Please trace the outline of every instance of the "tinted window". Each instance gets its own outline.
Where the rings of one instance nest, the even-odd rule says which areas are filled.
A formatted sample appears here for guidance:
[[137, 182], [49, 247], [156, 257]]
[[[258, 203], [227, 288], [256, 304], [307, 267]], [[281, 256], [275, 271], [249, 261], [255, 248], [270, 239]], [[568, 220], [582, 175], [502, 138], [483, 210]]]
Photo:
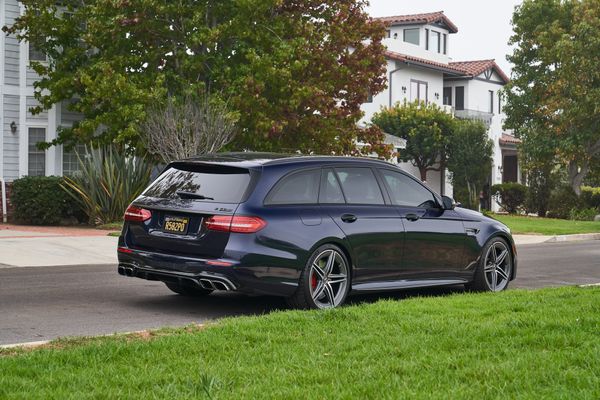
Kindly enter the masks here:
[[329, 204], [333, 204], [346, 203], [341, 189], [333, 170], [323, 170], [319, 200], [320, 203]]
[[[250, 176], [247, 170], [229, 168], [225, 169], [211, 168], [204, 169], [190, 165], [190, 170], [183, 166], [176, 167], [172, 167], [159, 176], [155, 182], [144, 192], [144, 195], [151, 197], [164, 198], [193, 198], [201, 200], [229, 203], [235, 203], [240, 202], [247, 188], [250, 181]], [[191, 194], [196, 196], [185, 197], [185, 193]], [[204, 199], [200, 198], [202, 195]]]
[[341, 168], [336, 169], [346, 200], [350, 204], [384, 204], [383, 197], [381, 191], [374, 175], [370, 168]]
[[411, 43], [417, 45], [419, 45], [420, 41], [420, 29], [418, 28], [410, 28], [408, 29], [404, 29], [403, 34], [403, 38], [404, 42]]
[[455, 89], [455, 109], [458, 110], [464, 110], [464, 86], [457, 86]]
[[292, 174], [283, 178], [274, 188], [267, 197], [266, 204], [316, 204], [318, 197], [318, 190], [320, 178], [321, 170], [311, 170]]
[[428, 208], [436, 206], [436, 202], [432, 193], [420, 184], [411, 178], [401, 173], [388, 170], [381, 170], [384, 178], [390, 190], [391, 199], [393, 204], [398, 205], [410, 206]]

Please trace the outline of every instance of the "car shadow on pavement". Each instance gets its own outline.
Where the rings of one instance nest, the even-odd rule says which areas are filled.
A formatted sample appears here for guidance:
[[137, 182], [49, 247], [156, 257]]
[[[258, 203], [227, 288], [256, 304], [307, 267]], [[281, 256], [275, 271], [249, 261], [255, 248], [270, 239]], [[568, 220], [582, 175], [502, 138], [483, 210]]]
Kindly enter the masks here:
[[[290, 309], [283, 298], [272, 296], [255, 296], [236, 293], [214, 293], [208, 296], [200, 297], [187, 297], [169, 293], [164, 295], [148, 296], [141, 297], [132, 301], [129, 306], [137, 308], [146, 312], [175, 314], [181, 316], [197, 317], [210, 319], [246, 315], [259, 315], [266, 314], [276, 311], [284, 311]], [[351, 305], [366, 303], [374, 303], [380, 300], [400, 300], [420, 297], [445, 296], [458, 293], [462, 293], [466, 290], [460, 284], [459, 286], [410, 289], [380, 293], [353, 295], [348, 298], [346, 304]]]

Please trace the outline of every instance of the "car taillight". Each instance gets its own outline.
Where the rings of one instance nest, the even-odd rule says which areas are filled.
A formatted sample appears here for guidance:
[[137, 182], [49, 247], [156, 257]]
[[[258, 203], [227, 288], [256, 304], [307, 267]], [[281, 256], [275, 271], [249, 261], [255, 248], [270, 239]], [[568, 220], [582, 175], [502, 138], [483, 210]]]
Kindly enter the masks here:
[[130, 205], [125, 212], [124, 216], [124, 220], [127, 221], [139, 222], [143, 222], [151, 218], [152, 215], [150, 210], [144, 209], [136, 206]]
[[262, 229], [266, 226], [266, 222], [259, 217], [237, 216], [212, 216], [205, 220], [204, 225], [208, 230], [239, 233], [253, 233]]

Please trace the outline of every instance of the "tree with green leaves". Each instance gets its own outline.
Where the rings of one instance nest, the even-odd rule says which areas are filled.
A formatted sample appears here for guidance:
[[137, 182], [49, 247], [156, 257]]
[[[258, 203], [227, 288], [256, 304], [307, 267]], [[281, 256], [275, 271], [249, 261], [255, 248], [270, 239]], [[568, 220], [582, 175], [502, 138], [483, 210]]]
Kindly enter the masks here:
[[443, 171], [446, 165], [447, 147], [454, 128], [454, 118], [434, 103], [427, 104], [423, 102], [406, 102], [398, 103], [390, 108], [384, 108], [373, 116], [372, 123], [387, 133], [406, 140], [406, 148], [400, 152], [399, 157], [403, 162], [410, 162], [419, 169], [421, 181], [427, 181], [427, 171]]
[[459, 199], [468, 207], [474, 209], [478, 207], [479, 194], [490, 177], [492, 165], [493, 143], [488, 136], [486, 127], [481, 121], [465, 120], [456, 120], [455, 128], [450, 138], [447, 149], [447, 166], [451, 176], [451, 180], [454, 187], [455, 196], [462, 191], [467, 198]]
[[[596, 0], [525, 0], [515, 11], [513, 18], [514, 33], [509, 43], [515, 46], [514, 53], [507, 58], [514, 64], [512, 79], [505, 89], [507, 104], [504, 110], [508, 117], [504, 126], [514, 129], [523, 140], [522, 149], [528, 159], [539, 164], [550, 162], [558, 162], [566, 167], [571, 188], [579, 195], [582, 183], [589, 171], [594, 159], [600, 155], [600, 49], [600, 3]], [[547, 154], [550, 149], [552, 161], [548, 161]]]
[[12, 26], [4, 27], [4, 31], [30, 42], [49, 56], [49, 63], [32, 63], [42, 79], [35, 84], [35, 96], [41, 102], [38, 112], [62, 101], [73, 99], [68, 108], [83, 114], [84, 119], [72, 128], [63, 128], [54, 143], [96, 142], [101, 143], [116, 142], [133, 147], [140, 146], [140, 129], [150, 109], [166, 102], [168, 98], [210, 94], [220, 96], [239, 116], [239, 132], [229, 148], [270, 151], [292, 151], [345, 154], [356, 153], [356, 141], [371, 144], [362, 151], [377, 151], [385, 156], [390, 149], [382, 144], [383, 134], [376, 129], [360, 129], [355, 125], [361, 116], [360, 106], [370, 93], [379, 93], [385, 87], [385, 63], [381, 41], [385, 32], [382, 24], [371, 19], [366, 12], [367, 0], [218, 0], [197, 1], [193, 0], [160, 1], [152, 0], [63, 0], [23, 0], [26, 11]]

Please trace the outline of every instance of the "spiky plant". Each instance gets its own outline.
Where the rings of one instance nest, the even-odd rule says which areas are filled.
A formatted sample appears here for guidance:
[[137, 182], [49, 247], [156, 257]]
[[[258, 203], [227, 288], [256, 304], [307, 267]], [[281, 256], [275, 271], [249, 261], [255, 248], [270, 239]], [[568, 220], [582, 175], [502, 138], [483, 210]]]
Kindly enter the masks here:
[[128, 155], [113, 146], [109, 146], [97, 149], [86, 148], [83, 154], [77, 153], [79, 165], [79, 171], [72, 176], [64, 178], [63, 188], [78, 201], [89, 218], [89, 222], [96, 225], [109, 223], [121, 220], [124, 212], [127, 207], [149, 184], [153, 164], [142, 157], [135, 157]]

